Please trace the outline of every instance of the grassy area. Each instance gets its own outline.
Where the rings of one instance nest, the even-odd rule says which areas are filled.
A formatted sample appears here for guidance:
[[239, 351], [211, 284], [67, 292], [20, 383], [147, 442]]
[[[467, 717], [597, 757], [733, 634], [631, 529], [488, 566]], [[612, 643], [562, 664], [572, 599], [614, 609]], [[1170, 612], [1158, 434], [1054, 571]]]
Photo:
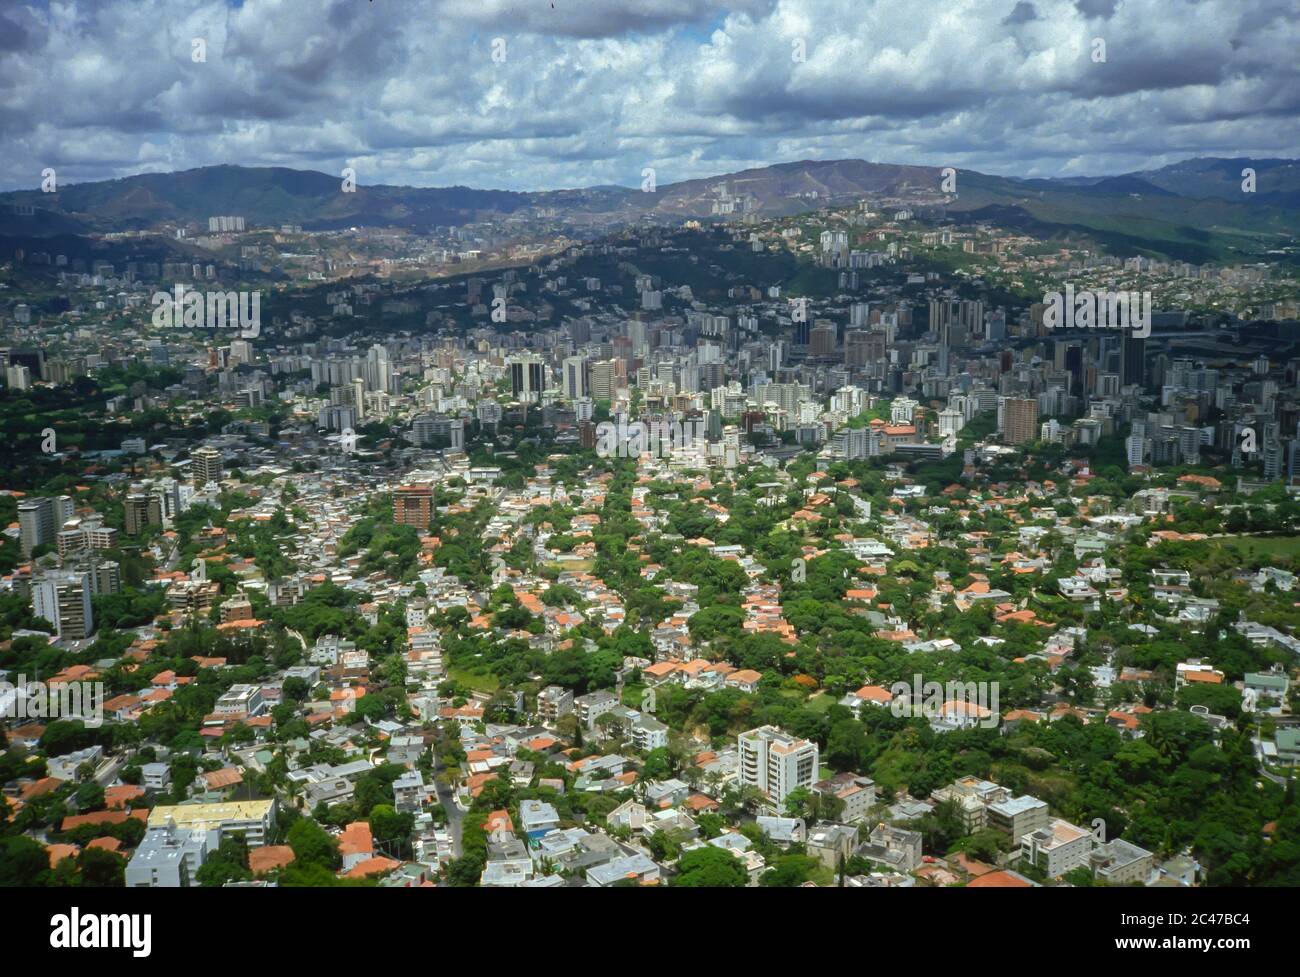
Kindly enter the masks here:
[[1300, 536], [1279, 536], [1275, 537], [1235, 537], [1212, 540], [1213, 544], [1217, 547], [1230, 550], [1246, 561], [1265, 563], [1280, 559], [1295, 559], [1300, 557]]
[[821, 887], [830, 886], [834, 884], [836, 880], [836, 876], [834, 870], [827, 866], [823, 865], [814, 871], [811, 880]]
[[827, 712], [837, 701], [834, 697], [825, 692], [821, 692], [807, 699], [805, 706], [811, 710], [817, 712]]
[[448, 670], [448, 677], [459, 684], [475, 691], [485, 692], [490, 694], [496, 692], [500, 686], [500, 681], [496, 676], [489, 674], [482, 674], [461, 668], [453, 668]]
[[590, 572], [595, 563], [595, 559], [589, 560], [569, 561], [563, 562], [553, 561], [547, 566], [559, 571], [573, 571]]

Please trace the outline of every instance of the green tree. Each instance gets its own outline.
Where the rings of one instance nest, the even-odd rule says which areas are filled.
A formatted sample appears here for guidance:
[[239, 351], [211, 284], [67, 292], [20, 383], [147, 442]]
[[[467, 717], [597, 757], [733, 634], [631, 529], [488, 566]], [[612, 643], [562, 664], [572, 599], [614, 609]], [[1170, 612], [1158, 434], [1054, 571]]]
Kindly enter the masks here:
[[803, 854], [791, 853], [779, 857], [772, 866], [760, 878], [760, 885], [767, 887], [791, 887], [800, 885], [804, 882], [810, 880], [821, 864], [816, 858]]
[[50, 868], [49, 857], [44, 847], [35, 841], [25, 836], [16, 836], [0, 839], [0, 887], [29, 887], [41, 885], [48, 876]]
[[126, 860], [117, 853], [100, 848], [88, 848], [82, 850], [76, 859], [81, 885], [89, 887], [110, 888], [125, 886], [125, 874]]
[[370, 813], [369, 822], [373, 837], [382, 844], [394, 846], [398, 850], [405, 846], [414, 828], [414, 816], [409, 813], [399, 813], [391, 805], [381, 804], [375, 806]]
[[337, 841], [312, 819], [304, 817], [296, 821], [287, 833], [287, 842], [294, 852], [296, 863], [304, 865], [318, 865], [331, 869], [337, 869], [341, 863]]
[[745, 868], [738, 858], [729, 851], [709, 845], [683, 853], [679, 862], [679, 873], [671, 885], [678, 887], [745, 887], [748, 877]]

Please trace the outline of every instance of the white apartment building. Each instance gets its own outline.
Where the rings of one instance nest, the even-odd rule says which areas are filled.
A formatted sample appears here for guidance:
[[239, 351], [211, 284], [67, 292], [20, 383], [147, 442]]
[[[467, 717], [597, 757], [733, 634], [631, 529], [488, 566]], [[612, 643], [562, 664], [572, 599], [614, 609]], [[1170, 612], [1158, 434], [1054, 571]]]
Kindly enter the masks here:
[[223, 716], [238, 716], [257, 717], [262, 711], [265, 704], [261, 686], [247, 684], [236, 684], [219, 697], [214, 706], [214, 713]]
[[1048, 823], [1048, 804], [1027, 794], [1017, 797], [1010, 797], [990, 803], [987, 810], [987, 822], [988, 826], [1009, 834], [1013, 842], [1020, 842], [1026, 835], [1045, 828]]
[[258, 847], [265, 844], [272, 831], [275, 821], [275, 802], [271, 800], [246, 801], [168, 806], [157, 806], [150, 812], [147, 824], [149, 830], [174, 826], [183, 830], [208, 832], [208, 849], [215, 849], [226, 838], [241, 836], [249, 847]]
[[818, 779], [819, 761], [819, 749], [815, 743], [794, 737], [776, 727], [768, 725], [740, 734], [738, 738], [739, 759], [738, 776], [740, 784], [755, 786], [778, 804], [797, 787], [812, 788]]
[[1145, 884], [1154, 871], [1154, 858], [1153, 853], [1121, 839], [1116, 839], [1105, 845], [1097, 844], [1090, 856], [1095, 877], [1111, 885]]
[[668, 745], [668, 726], [648, 715], [641, 714], [630, 723], [630, 737], [637, 748], [645, 752]]
[[1078, 867], [1091, 868], [1090, 859], [1093, 843], [1093, 835], [1088, 830], [1059, 819], [1052, 819], [1045, 827], [1025, 835], [1021, 840], [1021, 857], [1042, 870], [1050, 878], [1056, 878]]
[[78, 640], [88, 637], [94, 630], [93, 618], [91, 577], [88, 572], [66, 571], [48, 572], [35, 580], [31, 588], [33, 613], [53, 625], [59, 639]]
[[876, 788], [873, 780], [852, 773], [844, 772], [831, 778], [818, 782], [813, 788], [824, 795], [837, 797], [844, 805], [843, 810], [838, 819], [841, 823], [854, 824], [865, 819], [870, 809], [876, 802]]
[[552, 727], [561, 716], [574, 712], [574, 696], [572, 691], [559, 686], [552, 685], [545, 688], [540, 691], [537, 698], [537, 713], [541, 722]]

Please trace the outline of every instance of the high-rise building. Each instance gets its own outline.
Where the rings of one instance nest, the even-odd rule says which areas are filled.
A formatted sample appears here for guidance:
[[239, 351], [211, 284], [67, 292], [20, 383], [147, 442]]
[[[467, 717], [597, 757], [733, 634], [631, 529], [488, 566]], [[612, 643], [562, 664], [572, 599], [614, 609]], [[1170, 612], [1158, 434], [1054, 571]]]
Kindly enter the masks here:
[[816, 743], [794, 737], [774, 726], [768, 725], [740, 734], [738, 738], [739, 761], [738, 774], [740, 784], [757, 787], [778, 805], [790, 793], [800, 787], [811, 788], [819, 779], [819, 750]]
[[985, 333], [985, 302], [978, 300], [961, 300], [958, 315], [962, 328], [963, 342], [973, 337], [983, 337]]
[[836, 328], [833, 322], [825, 320], [819, 320], [811, 331], [809, 339], [811, 356], [829, 357], [834, 355], [836, 344]]
[[360, 378], [355, 378], [350, 385], [352, 404], [354, 411], [354, 415], [358, 423], [364, 421], [366, 417], [365, 402], [366, 382]]
[[863, 330], [852, 330], [846, 334], [844, 360], [846, 366], [860, 369], [868, 365], [870, 361], [872, 346], [871, 334]]
[[620, 360], [612, 359], [592, 363], [591, 368], [591, 394], [595, 400], [612, 400], [614, 392], [620, 385], [626, 382], [625, 368]]
[[66, 522], [63, 529], [57, 534], [57, 545], [60, 558], [66, 558], [71, 554], [102, 551], [113, 548], [116, 544], [118, 533], [116, 529], [104, 526], [100, 518], [86, 519], [84, 520], [74, 517]]
[[58, 571], [45, 574], [32, 583], [33, 613], [54, 626], [59, 640], [80, 640], [92, 634], [94, 629], [93, 620], [91, 578], [87, 571]]
[[951, 346], [953, 325], [955, 320], [960, 321], [960, 306], [955, 306], [954, 299], [946, 298], [931, 300], [929, 304], [929, 330], [937, 336], [941, 347], [947, 348]]
[[949, 406], [938, 413], [939, 434], [944, 437], [954, 436], [961, 431], [965, 424], [965, 415], [960, 411]]
[[30, 370], [25, 364], [9, 365], [6, 369], [6, 383], [9, 388], [16, 391], [26, 391], [32, 388], [32, 375]]
[[1010, 445], [1015, 445], [1032, 442], [1038, 437], [1039, 432], [1038, 417], [1039, 419], [1038, 400], [1031, 398], [1008, 398], [1001, 399], [1002, 428], [1003, 442]]
[[149, 483], [148, 492], [158, 502], [161, 521], [164, 528], [171, 528], [174, 520], [182, 511], [181, 490], [181, 483], [172, 478], [160, 478]]
[[57, 535], [65, 522], [73, 515], [74, 501], [68, 496], [32, 498], [19, 504], [18, 509], [20, 532], [20, 543], [24, 557], [30, 557], [35, 548], [45, 545], [54, 545], [57, 541]]
[[808, 346], [810, 342], [811, 324], [807, 319], [806, 310], [802, 316], [793, 320], [793, 326], [792, 343], [796, 346]]
[[563, 391], [566, 398], [571, 401], [576, 401], [589, 395], [586, 371], [586, 358], [581, 356], [573, 356], [565, 359], [563, 365]]
[[507, 360], [510, 376], [512, 393], [517, 400], [526, 403], [538, 403], [545, 388], [545, 364], [540, 356], [533, 354], [524, 354], [519, 356], [511, 357]]
[[208, 220], [209, 233], [236, 232], [244, 232], [246, 225], [244, 216], [211, 216]]
[[464, 419], [444, 416], [425, 415], [413, 421], [412, 438], [419, 447], [447, 448], [453, 450], [462, 450], [464, 446]]
[[367, 390], [391, 393], [394, 389], [394, 373], [390, 362], [387, 348], [381, 344], [374, 344], [368, 351], [363, 369], [364, 373], [365, 386]]
[[1126, 462], [1130, 467], [1143, 464], [1146, 451], [1146, 441], [1145, 437], [1134, 432], [1125, 441]]
[[194, 450], [191, 454], [191, 473], [193, 485], [197, 489], [201, 489], [209, 483], [219, 482], [222, 476], [222, 457], [219, 451], [209, 447], [201, 447]]
[[399, 487], [394, 494], [393, 502], [395, 522], [400, 525], [408, 525], [427, 530], [431, 522], [433, 492], [430, 486], [405, 485]]
[[139, 534], [147, 525], [161, 525], [163, 521], [161, 496], [153, 494], [147, 494], [141, 490], [135, 490], [128, 493], [124, 502], [126, 534], [133, 536]]
[[1271, 481], [1280, 479], [1282, 475], [1284, 456], [1284, 447], [1281, 441], [1273, 439], [1265, 442], [1262, 453], [1263, 468], [1265, 478]]
[[1135, 384], [1139, 386], [1145, 386], [1145, 348], [1146, 338], [1138, 337], [1126, 332], [1123, 338], [1121, 365], [1121, 384], [1126, 386]]
[[80, 554], [74, 554], [74, 559], [65, 565], [65, 569], [80, 572], [84, 572], [87, 576], [92, 596], [120, 594], [121, 588], [121, 575], [120, 564], [115, 561], [107, 560], [96, 552], [92, 551]]

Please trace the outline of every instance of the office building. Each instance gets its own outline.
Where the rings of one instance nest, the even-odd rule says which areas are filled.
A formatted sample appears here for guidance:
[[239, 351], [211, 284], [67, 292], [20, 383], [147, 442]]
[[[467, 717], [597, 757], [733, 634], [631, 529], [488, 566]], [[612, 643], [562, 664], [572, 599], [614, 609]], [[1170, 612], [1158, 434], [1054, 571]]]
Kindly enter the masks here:
[[526, 354], [521, 356], [511, 357], [507, 360], [510, 378], [512, 394], [518, 400], [524, 403], [538, 403], [545, 388], [545, 364], [541, 357], [533, 354]]
[[577, 401], [589, 395], [586, 371], [586, 358], [579, 356], [565, 358], [563, 365], [563, 390], [565, 398], [571, 401]]

